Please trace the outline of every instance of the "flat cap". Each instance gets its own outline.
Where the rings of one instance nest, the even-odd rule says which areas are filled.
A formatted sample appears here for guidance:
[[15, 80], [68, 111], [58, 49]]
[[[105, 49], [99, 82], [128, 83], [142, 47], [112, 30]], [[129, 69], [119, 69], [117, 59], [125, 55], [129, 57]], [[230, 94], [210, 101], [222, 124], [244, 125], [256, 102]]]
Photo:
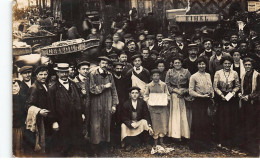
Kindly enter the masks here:
[[196, 44], [188, 44], [188, 49], [194, 48], [198, 48], [198, 45]]
[[100, 56], [99, 58], [98, 56], [98, 61], [104, 60], [110, 62], [111, 61], [108, 57], [104, 56]]
[[132, 90], [137, 90], [139, 93], [141, 89], [139, 87], [135, 86], [134, 86], [130, 88], [129, 87], [129, 92], [134, 91]]
[[164, 42], [173, 42], [173, 40], [169, 38], [165, 38], [161, 40]]
[[203, 44], [206, 42], [210, 41], [212, 44], [213, 40], [210, 38], [206, 38], [203, 40]]
[[79, 62], [77, 65], [78, 68], [83, 65], [87, 65], [90, 66], [90, 62], [86, 61], [81, 61], [83, 62]]
[[44, 71], [48, 71], [48, 67], [44, 65], [41, 65], [37, 67], [34, 72], [35, 72], [36, 76], [39, 72]]
[[23, 74], [21, 73], [25, 72], [32, 71], [33, 67], [31, 66], [24, 66], [19, 69], [19, 73]]
[[143, 60], [143, 56], [140, 54], [135, 54], [137, 55], [133, 55], [131, 58], [132, 62], [133, 61], [137, 58], [141, 58], [141, 60]]
[[124, 35], [124, 38], [128, 38], [132, 37], [132, 35], [128, 33]]
[[146, 39], [155, 39], [155, 36], [153, 35], [147, 35]]
[[113, 42], [111, 38], [106, 38], [105, 43], [112, 43]]
[[160, 73], [159, 69], [154, 69], [152, 70], [151, 71], [151, 75], [153, 75], [155, 73]]
[[152, 50], [151, 49], [150, 54], [154, 54], [158, 55], [159, 54], [158, 51], [154, 50]]
[[114, 53], [112, 53], [107, 56], [109, 57], [118, 57], [118, 54]]
[[115, 62], [114, 61], [113, 66], [115, 66], [119, 65], [123, 66], [125, 65], [121, 62]]

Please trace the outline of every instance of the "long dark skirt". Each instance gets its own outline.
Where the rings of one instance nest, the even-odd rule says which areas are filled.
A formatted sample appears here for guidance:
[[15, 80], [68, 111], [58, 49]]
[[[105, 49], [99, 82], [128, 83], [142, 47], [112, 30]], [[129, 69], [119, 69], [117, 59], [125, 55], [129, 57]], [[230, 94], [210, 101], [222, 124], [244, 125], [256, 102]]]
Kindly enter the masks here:
[[209, 144], [211, 140], [211, 128], [210, 119], [208, 115], [208, 108], [211, 102], [212, 101], [208, 98], [197, 98], [193, 101], [192, 114], [191, 134], [191, 142], [192, 140], [191, 148], [195, 151], [202, 151], [208, 149], [209, 149]]
[[243, 148], [252, 153], [258, 152], [256, 151], [260, 148], [257, 147], [260, 146], [256, 143], [260, 141], [257, 141], [258, 133], [258, 128], [257, 130], [258, 122], [258, 118], [259, 116], [257, 107], [260, 107], [256, 104], [251, 104], [251, 101], [247, 102], [243, 101], [242, 106], [242, 115], [243, 115], [242, 119], [243, 125], [241, 130], [243, 135], [241, 135], [242, 141], [241, 143]]
[[218, 142], [223, 145], [226, 146], [234, 146], [234, 139], [236, 135], [236, 127], [238, 112], [238, 99], [235, 97], [231, 98], [229, 101], [223, 100], [219, 97], [218, 100], [218, 107], [216, 115], [217, 115], [217, 130]]
[[196, 98], [193, 103], [192, 114], [192, 121], [191, 128], [192, 132], [191, 139], [195, 140], [206, 141], [206, 142], [211, 140], [211, 130], [210, 119], [208, 115], [208, 108], [211, 102], [209, 98]]

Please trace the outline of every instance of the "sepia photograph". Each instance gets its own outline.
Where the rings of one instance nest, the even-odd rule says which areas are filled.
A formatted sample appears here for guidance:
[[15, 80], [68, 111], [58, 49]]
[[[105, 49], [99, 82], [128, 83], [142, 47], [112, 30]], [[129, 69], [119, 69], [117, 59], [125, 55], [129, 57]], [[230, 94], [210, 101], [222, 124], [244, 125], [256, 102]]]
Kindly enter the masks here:
[[18, 158], [211, 158], [260, 158], [260, 0], [242, 0], [12, 0], [12, 55], [12, 100], [12, 144], [12, 158]]

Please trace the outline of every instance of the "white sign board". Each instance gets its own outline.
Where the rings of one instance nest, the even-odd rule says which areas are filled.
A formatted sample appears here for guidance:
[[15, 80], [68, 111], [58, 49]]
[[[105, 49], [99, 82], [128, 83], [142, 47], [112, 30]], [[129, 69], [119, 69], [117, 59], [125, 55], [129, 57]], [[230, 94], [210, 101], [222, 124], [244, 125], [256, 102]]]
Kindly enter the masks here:
[[176, 15], [176, 22], [215, 22], [219, 20], [219, 15], [217, 14], [197, 14], [195, 15]]

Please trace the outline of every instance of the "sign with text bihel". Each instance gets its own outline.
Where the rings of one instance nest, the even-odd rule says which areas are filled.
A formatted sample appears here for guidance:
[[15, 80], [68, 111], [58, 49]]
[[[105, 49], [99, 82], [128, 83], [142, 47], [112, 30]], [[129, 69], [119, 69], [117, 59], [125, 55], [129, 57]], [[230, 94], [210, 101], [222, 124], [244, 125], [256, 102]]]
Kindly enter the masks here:
[[176, 15], [176, 22], [214, 22], [219, 21], [219, 15], [217, 14], [198, 14], [196, 15]]

